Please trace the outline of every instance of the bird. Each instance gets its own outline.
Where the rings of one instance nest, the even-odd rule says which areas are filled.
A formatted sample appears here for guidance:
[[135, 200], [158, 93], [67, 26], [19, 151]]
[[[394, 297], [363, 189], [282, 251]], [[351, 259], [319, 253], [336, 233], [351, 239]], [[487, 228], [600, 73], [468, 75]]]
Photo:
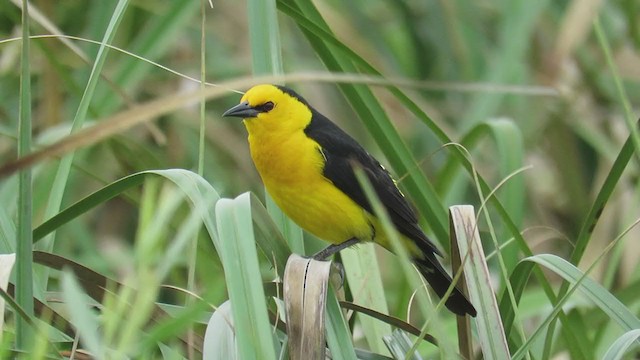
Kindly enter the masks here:
[[[343, 249], [359, 243], [372, 241], [392, 252], [391, 245], [355, 173], [356, 166], [362, 169], [388, 214], [415, 266], [438, 296], [442, 298], [452, 283], [452, 279], [435, 255], [443, 256], [418, 224], [418, 217], [389, 172], [352, 137], [313, 107], [301, 96], [290, 88], [278, 85], [261, 84], [252, 87], [242, 96], [240, 103], [223, 113], [223, 117], [242, 118], [247, 131], [251, 157], [267, 191], [284, 213], [305, 230], [331, 244], [313, 257], [317, 260], [323, 260]], [[458, 316], [476, 316], [476, 309], [458, 287], [454, 286], [444, 305]]]

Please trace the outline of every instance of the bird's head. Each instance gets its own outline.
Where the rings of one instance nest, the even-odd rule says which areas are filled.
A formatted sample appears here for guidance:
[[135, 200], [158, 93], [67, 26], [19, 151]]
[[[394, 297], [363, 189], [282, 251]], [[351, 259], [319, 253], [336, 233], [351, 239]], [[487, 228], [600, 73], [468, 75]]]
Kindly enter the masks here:
[[244, 95], [239, 104], [227, 110], [223, 115], [226, 117], [235, 117], [242, 118], [250, 134], [259, 136], [279, 133], [284, 135], [293, 132], [302, 130], [307, 126], [311, 119], [311, 110], [306, 101], [292, 90], [281, 86], [265, 84], [255, 86], [248, 90]]

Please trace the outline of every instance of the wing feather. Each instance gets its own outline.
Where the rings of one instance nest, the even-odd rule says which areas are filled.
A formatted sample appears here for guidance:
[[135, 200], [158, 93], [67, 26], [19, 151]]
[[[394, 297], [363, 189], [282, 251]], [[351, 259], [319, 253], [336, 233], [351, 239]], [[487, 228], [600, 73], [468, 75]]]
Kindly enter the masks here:
[[376, 159], [367, 152], [350, 136], [321, 114], [312, 108], [312, 120], [305, 130], [306, 135], [313, 139], [321, 146], [320, 150], [326, 160], [323, 172], [325, 177], [355, 202], [369, 212], [373, 213], [372, 208], [354, 173], [353, 168], [355, 164], [362, 167], [378, 196], [385, 207], [394, 225], [400, 233], [415, 241], [418, 246], [422, 251], [440, 254], [435, 245], [431, 242], [418, 225], [418, 218], [389, 173]]

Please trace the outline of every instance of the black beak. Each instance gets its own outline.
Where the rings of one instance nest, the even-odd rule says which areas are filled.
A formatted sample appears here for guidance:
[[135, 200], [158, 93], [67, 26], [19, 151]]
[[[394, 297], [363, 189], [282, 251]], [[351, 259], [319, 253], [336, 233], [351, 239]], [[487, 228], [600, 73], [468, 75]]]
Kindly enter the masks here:
[[230, 117], [249, 118], [258, 117], [259, 111], [252, 107], [245, 101], [229, 109], [223, 113], [222, 117]]

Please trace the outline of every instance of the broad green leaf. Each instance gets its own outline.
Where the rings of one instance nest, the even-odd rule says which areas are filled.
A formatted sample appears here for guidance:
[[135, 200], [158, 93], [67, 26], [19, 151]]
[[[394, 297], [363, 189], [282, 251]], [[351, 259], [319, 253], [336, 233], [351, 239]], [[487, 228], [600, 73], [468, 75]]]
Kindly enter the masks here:
[[234, 199], [221, 199], [216, 204], [216, 219], [219, 242], [219, 254], [225, 270], [225, 277], [235, 325], [238, 350], [241, 359], [275, 359], [275, 343], [267, 313], [266, 297], [263, 289], [252, 222], [250, 198], [249, 194], [245, 193]]
[[234, 329], [234, 324], [230, 301], [226, 301], [220, 305], [212, 315], [208, 323], [204, 339], [203, 352], [203, 358], [214, 360], [230, 360], [239, 359], [239, 351], [236, 342], [236, 337]]
[[251, 212], [254, 228], [256, 230], [255, 235], [257, 244], [266, 258], [274, 267], [279, 277], [282, 278], [288, 257], [291, 253], [289, 245], [283, 236], [278, 227], [272, 218], [273, 214], [268, 212], [254, 193], [250, 193]]

